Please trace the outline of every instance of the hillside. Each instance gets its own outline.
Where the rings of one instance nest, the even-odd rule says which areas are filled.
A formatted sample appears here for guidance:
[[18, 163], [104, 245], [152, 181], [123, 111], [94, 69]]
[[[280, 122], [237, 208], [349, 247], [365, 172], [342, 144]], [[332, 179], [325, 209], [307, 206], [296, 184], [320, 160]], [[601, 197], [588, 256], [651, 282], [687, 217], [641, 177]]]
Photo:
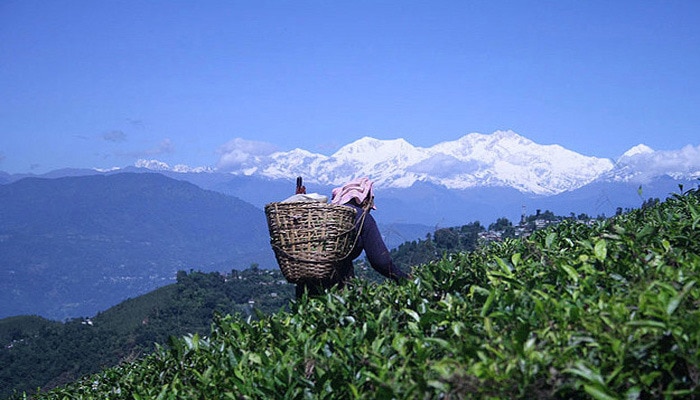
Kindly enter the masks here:
[[[259, 312], [268, 314], [287, 307], [293, 296], [292, 285], [287, 284], [278, 269], [264, 270], [257, 267], [225, 274], [180, 271], [177, 275], [177, 282], [125, 301], [91, 318], [78, 318], [62, 323], [35, 316], [8, 317], [0, 320], [0, 342], [6, 347], [0, 350], [0, 398], [4, 398], [14, 392], [18, 393], [40, 387], [45, 390], [97, 371], [154, 351], [153, 343], [167, 343], [170, 336], [197, 333], [208, 334], [214, 313], [239, 313], [243, 315], [255, 315]], [[476, 249], [479, 233], [485, 229], [478, 224], [471, 224], [466, 226], [440, 229], [418, 241], [406, 242], [391, 251], [394, 262], [402, 269], [408, 271], [415, 265], [440, 258], [439, 254], [452, 253], [460, 249]], [[356, 262], [357, 277], [378, 282], [386, 280], [369, 266], [366, 260], [361, 259]]]
[[91, 316], [119, 302], [173, 282], [178, 270], [220, 271], [247, 268], [253, 263], [274, 266], [264, 214], [257, 208], [236, 198], [200, 188], [190, 183], [176, 180], [157, 174], [120, 173], [50, 179], [28, 178], [0, 186], [0, 272], [3, 276], [0, 280], [0, 318], [13, 315], [34, 314], [57, 320], [78, 316]]
[[455, 254], [414, 269], [414, 280], [403, 285], [375, 284], [360, 279], [344, 291], [298, 302], [290, 312], [279, 312], [254, 322], [234, 316], [219, 317], [208, 335], [188, 335], [138, 361], [111, 368], [40, 396], [47, 399], [81, 397], [93, 398], [172, 397], [195, 398], [484, 398], [692, 398], [700, 396], [700, 347], [700, 192], [696, 189], [666, 201], [592, 225], [566, 221], [523, 239], [499, 241], [473, 252]]
[[225, 274], [179, 271], [177, 282], [160, 288], [141, 296], [127, 300], [91, 318], [79, 318], [62, 323], [33, 316], [12, 317], [0, 320], [0, 398], [5, 399], [14, 393], [31, 392], [39, 387], [47, 389], [68, 383], [82, 376], [137, 359], [154, 351], [154, 343], [167, 343], [170, 337], [196, 333], [208, 334], [214, 313], [254, 316], [259, 312], [268, 314], [287, 307], [293, 295], [293, 286], [286, 283], [279, 270], [248, 269]]

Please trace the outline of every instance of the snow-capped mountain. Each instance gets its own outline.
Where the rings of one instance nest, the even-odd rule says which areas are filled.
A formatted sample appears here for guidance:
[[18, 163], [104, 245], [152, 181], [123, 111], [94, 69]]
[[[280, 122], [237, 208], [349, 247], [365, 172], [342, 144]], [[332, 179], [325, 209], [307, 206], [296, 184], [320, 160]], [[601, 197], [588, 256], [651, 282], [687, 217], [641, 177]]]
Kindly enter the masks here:
[[[143, 168], [155, 171], [169, 171], [181, 173], [192, 173], [211, 172], [215, 171], [210, 167], [191, 167], [183, 164], [179, 164], [172, 166], [164, 162], [156, 160], [147, 160], [141, 159], [136, 162], [134, 166], [138, 168]], [[116, 168], [112, 168], [111, 171], [116, 170]]]
[[[512, 131], [497, 131], [491, 134], [470, 133], [456, 140], [443, 142], [427, 148], [413, 146], [404, 139], [386, 140], [365, 137], [344, 146], [330, 156], [314, 153], [301, 149], [284, 152], [263, 152], [241, 142], [231, 141], [222, 150], [218, 171], [240, 176], [259, 177], [269, 179], [291, 179], [302, 175], [306, 181], [322, 185], [338, 185], [360, 176], [369, 176], [379, 188], [408, 188], [417, 183], [426, 183], [457, 190], [483, 187], [514, 188], [522, 193], [549, 196], [577, 189], [595, 181], [634, 182], [665, 175], [678, 179], [693, 179], [700, 176], [700, 147], [687, 146], [679, 152], [656, 151], [644, 145], [637, 145], [625, 153], [615, 162], [609, 159], [582, 155], [558, 145], [540, 145]], [[141, 160], [137, 166], [159, 170], [182, 172], [207, 172], [213, 170], [205, 168], [194, 169], [180, 164], [172, 168], [156, 160]]]
[[498, 131], [490, 135], [471, 133], [455, 141], [443, 142], [427, 148], [417, 147], [402, 139], [382, 140], [366, 137], [344, 146], [330, 156], [321, 155], [298, 149], [287, 152], [276, 152], [262, 158], [256, 155], [253, 163], [244, 163], [228, 172], [241, 175], [255, 175], [276, 179], [304, 176], [307, 181], [327, 185], [339, 185], [358, 176], [369, 176], [379, 187], [406, 188], [418, 182], [432, 183], [451, 189], [464, 189], [482, 186], [516, 188], [522, 192], [544, 195], [551, 195], [583, 186], [613, 168], [613, 163], [607, 159], [584, 156], [557, 145], [540, 145], [511, 131]]
[[639, 144], [627, 151], [616, 161], [615, 168], [602, 176], [601, 179], [614, 182], [630, 182], [645, 183], [658, 176], [667, 176], [679, 180], [692, 180], [700, 177], [700, 146], [696, 147], [689, 145], [677, 151], [656, 151], [643, 144]]
[[438, 144], [430, 148], [431, 158], [423, 162], [419, 167], [425, 168], [427, 174], [437, 180], [432, 181], [452, 189], [462, 189], [480, 186], [512, 187], [522, 192], [544, 195], [551, 195], [578, 188], [591, 182], [603, 173], [613, 168], [612, 162], [607, 159], [584, 156], [557, 145], [540, 145], [511, 131], [498, 131], [490, 135], [475, 133], [469, 134], [457, 140]]

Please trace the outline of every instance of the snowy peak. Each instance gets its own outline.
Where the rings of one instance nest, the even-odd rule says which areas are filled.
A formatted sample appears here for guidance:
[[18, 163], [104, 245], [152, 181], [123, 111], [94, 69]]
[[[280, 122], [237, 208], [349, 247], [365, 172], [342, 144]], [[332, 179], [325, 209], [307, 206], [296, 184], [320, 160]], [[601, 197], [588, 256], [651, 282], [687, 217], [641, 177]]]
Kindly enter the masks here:
[[[441, 142], [429, 148], [415, 147], [404, 139], [382, 140], [367, 136], [344, 146], [329, 156], [298, 149], [284, 152], [272, 150], [271, 145], [237, 139], [221, 147], [217, 171], [275, 179], [288, 179], [302, 175], [306, 181], [326, 185], [340, 185], [354, 178], [368, 176], [379, 187], [406, 188], [418, 182], [426, 182], [452, 189], [464, 189], [480, 187], [501, 187], [514, 188], [524, 193], [542, 195], [552, 195], [577, 189], [597, 180], [616, 181], [642, 180], [665, 174], [677, 178], [700, 177], [700, 147], [687, 146], [678, 152], [658, 152], [642, 144], [633, 147], [622, 155], [615, 164], [610, 159], [585, 156], [556, 144], [542, 145], [509, 130], [490, 134], [470, 133], [452, 141]], [[155, 160], [141, 161], [138, 166], [155, 169], [178, 169], [186, 173], [189, 167], [183, 166], [170, 167]], [[192, 171], [207, 171], [199, 168]]]
[[[390, 140], [381, 140], [368, 137], [364, 137], [341, 148], [329, 157], [315, 154], [307, 154], [304, 161], [288, 159], [286, 163], [277, 163], [269, 168], [282, 176], [304, 175], [308, 181], [329, 185], [338, 185], [360, 176], [371, 176], [377, 185], [391, 187], [407, 187], [412, 185], [416, 178], [413, 174], [406, 174], [405, 170], [419, 160], [425, 157], [421, 151], [402, 139]], [[276, 160], [281, 161], [282, 155], [278, 154]]]
[[506, 186], [515, 188], [523, 192], [539, 194], [555, 194], [582, 186], [594, 180], [602, 173], [611, 169], [613, 164], [610, 160], [584, 156], [566, 149], [558, 145], [540, 145], [511, 131], [498, 131], [490, 135], [471, 133], [455, 141], [439, 143], [429, 150], [438, 157], [444, 165], [447, 156], [457, 161], [449, 174], [444, 170], [438, 171], [447, 187], [462, 188], [480, 186], [487, 182], [489, 186]]
[[700, 146], [688, 145], [677, 151], [656, 151], [642, 143], [626, 151], [617, 161], [613, 170], [600, 178], [607, 181], [645, 183], [658, 176], [669, 176], [675, 179], [684, 179], [691, 180], [700, 178]]
[[[452, 153], [460, 153], [474, 157], [482, 158], [495, 156], [490, 151], [499, 151], [499, 155], [512, 149], [520, 149], [535, 144], [534, 142], [511, 131], [497, 131], [492, 134], [471, 133], [464, 136], [455, 141], [449, 141], [438, 144], [432, 147], [433, 150], [447, 154]], [[484, 154], [487, 150], [490, 154]]]
[[[214, 170], [209, 167], [191, 167], [183, 164], [179, 164], [172, 166], [164, 162], [157, 160], [153, 159], [149, 160], [144, 159], [140, 159], [133, 165], [138, 168], [143, 168], [156, 171], [169, 171], [181, 173], [200, 173], [213, 172]], [[115, 170], [114, 168], [111, 170]]]
[[409, 159], [417, 154], [419, 150], [403, 139], [385, 140], [381, 140], [369, 137], [365, 137], [340, 148], [332, 157], [338, 160], [366, 161], [367, 160], [379, 162], [394, 158], [398, 155], [405, 159]]
[[341, 148], [329, 157], [298, 149], [287, 152], [277, 152], [264, 159], [257, 159], [257, 169], [235, 169], [230, 172], [238, 174], [257, 174], [270, 178], [286, 178], [301, 175], [308, 181], [329, 185], [340, 185], [349, 180], [362, 176], [369, 176], [378, 186], [399, 188], [412, 186], [415, 182], [428, 182], [451, 189], [463, 189], [482, 186], [513, 187], [523, 192], [547, 195], [574, 189], [587, 184], [613, 167], [610, 160], [584, 156], [555, 145], [540, 145], [511, 131], [498, 131], [492, 134], [469, 133], [455, 141], [443, 142], [428, 148], [415, 147], [404, 139], [382, 140], [369, 137], [364, 137]]
[[620, 159], [629, 158], [639, 155], [650, 154], [654, 153], [654, 150], [648, 146], [643, 144], [639, 144], [635, 146], [626, 151], [620, 158]]

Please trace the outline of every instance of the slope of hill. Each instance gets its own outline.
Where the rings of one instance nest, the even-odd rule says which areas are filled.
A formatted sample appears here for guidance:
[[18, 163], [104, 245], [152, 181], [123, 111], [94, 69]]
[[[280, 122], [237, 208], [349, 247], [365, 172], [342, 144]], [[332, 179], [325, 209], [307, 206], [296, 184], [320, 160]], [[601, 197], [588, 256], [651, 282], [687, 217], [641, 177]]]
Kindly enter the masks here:
[[133, 297], [174, 281], [177, 270], [222, 271], [247, 268], [253, 262], [272, 267], [274, 262], [263, 212], [238, 199], [156, 174], [116, 174], [58, 178], [54, 179], [28, 178], [0, 186], [0, 266], [0, 317], [24, 314], [36, 314], [53, 319], [92, 315], [129, 297]]
[[150, 353], [155, 349], [154, 343], [167, 343], [169, 337], [195, 333], [208, 334], [214, 313], [252, 315], [260, 312], [268, 314], [287, 307], [293, 295], [293, 286], [286, 283], [279, 271], [250, 268], [224, 275], [218, 273], [178, 272], [177, 283], [165, 286], [141, 296], [127, 300], [89, 319], [79, 318], [62, 323], [33, 316], [12, 317], [0, 320], [0, 398], [4, 399], [14, 393], [31, 392], [40, 387], [46, 390], [75, 380], [82, 376], [138, 358]]
[[525, 238], [495, 243], [476, 252], [457, 254], [413, 270], [414, 280], [403, 285], [356, 282], [346, 290], [298, 302], [291, 313], [280, 312], [255, 322], [229, 316], [218, 319], [207, 337], [196, 335], [185, 336], [140, 361], [112, 368], [38, 397], [46, 399], [83, 396], [116, 399], [138, 397], [234, 398], [307, 397], [350, 398], [693, 398], [700, 390], [698, 375], [700, 334], [700, 229], [700, 192], [696, 189], [663, 202], [592, 225], [568, 221]]
[[[178, 271], [176, 284], [168, 285], [137, 297], [126, 300], [91, 318], [77, 318], [63, 323], [34, 316], [23, 316], [0, 319], [0, 392], [0, 398], [4, 398], [15, 392], [31, 391], [38, 387], [47, 390], [80, 377], [154, 351], [153, 343], [166, 343], [171, 335], [180, 336], [189, 333], [208, 334], [214, 313], [238, 313], [245, 315], [269, 314], [288, 307], [293, 295], [293, 286], [287, 283], [278, 269], [265, 270], [257, 268], [250, 268], [242, 271], [233, 271], [229, 274], [193, 272]], [[392, 251], [392, 257], [401, 270], [408, 271], [418, 264], [437, 259], [445, 252], [452, 253], [460, 249], [473, 250], [477, 246], [478, 235], [484, 228], [476, 224], [468, 226], [441, 229], [419, 242], [407, 242]], [[387, 280], [362, 261], [357, 261], [356, 273], [359, 278], [379, 282]]]

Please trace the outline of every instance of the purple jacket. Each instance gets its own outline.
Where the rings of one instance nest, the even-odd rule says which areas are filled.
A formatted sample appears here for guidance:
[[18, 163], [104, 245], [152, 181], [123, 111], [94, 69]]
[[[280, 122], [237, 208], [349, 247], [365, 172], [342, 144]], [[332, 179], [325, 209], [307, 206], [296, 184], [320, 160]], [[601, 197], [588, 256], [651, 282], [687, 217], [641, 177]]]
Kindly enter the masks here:
[[[338, 278], [334, 279], [335, 283], [342, 283], [354, 276], [353, 260], [360, 256], [363, 250], [372, 267], [378, 272], [384, 276], [397, 282], [409, 276], [395, 266], [391, 258], [390, 253], [385, 244], [380, 233], [375, 220], [368, 210], [367, 212], [356, 244], [348, 257], [342, 261], [338, 269]], [[352, 202], [344, 205], [352, 207], [357, 211], [355, 223], [355, 227], [359, 228], [364, 210]]]

